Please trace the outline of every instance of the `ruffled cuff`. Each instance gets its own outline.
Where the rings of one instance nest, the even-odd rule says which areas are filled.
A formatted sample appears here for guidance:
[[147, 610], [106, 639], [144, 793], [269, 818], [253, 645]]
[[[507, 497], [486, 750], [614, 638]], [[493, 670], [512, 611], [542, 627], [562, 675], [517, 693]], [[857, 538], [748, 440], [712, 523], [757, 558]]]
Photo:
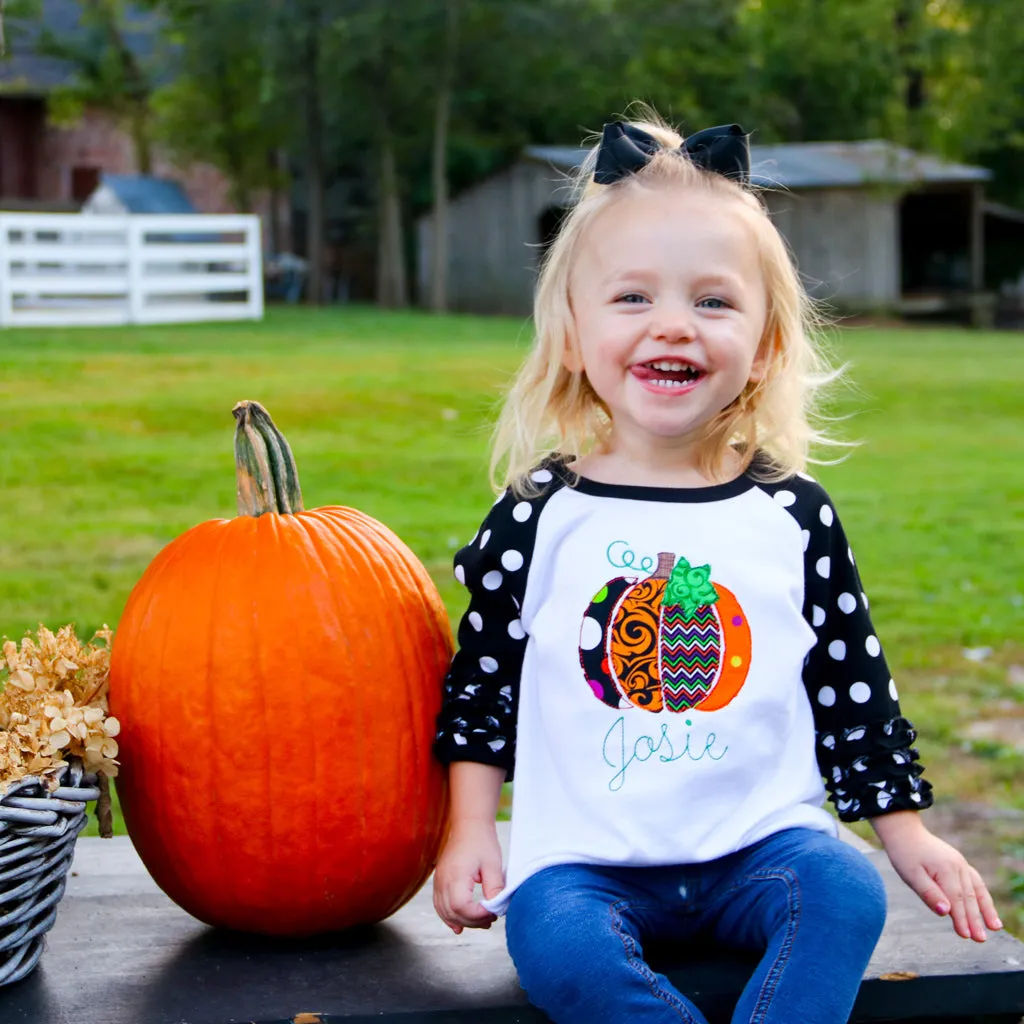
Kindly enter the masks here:
[[506, 780], [511, 781], [513, 775], [515, 746], [515, 722], [513, 702], [513, 683], [472, 672], [468, 679], [450, 672], [445, 681], [443, 706], [438, 716], [433, 751], [438, 760], [447, 765], [454, 761], [469, 761], [502, 767], [506, 770]]
[[912, 746], [917, 735], [911, 723], [903, 717], [896, 717], [887, 722], [847, 728], [840, 733], [826, 732], [818, 735], [817, 754], [830, 799], [835, 804], [840, 820], [847, 822], [862, 820], [901, 810], [921, 810], [933, 803], [931, 784], [920, 777], [923, 771], [918, 752]]

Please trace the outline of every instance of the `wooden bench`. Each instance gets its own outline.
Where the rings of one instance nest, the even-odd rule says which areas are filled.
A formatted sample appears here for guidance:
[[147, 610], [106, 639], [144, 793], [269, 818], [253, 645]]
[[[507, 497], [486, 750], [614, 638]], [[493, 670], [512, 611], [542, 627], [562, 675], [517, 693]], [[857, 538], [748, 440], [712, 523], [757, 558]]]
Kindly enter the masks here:
[[[110, 840], [80, 839], [68, 888], [38, 970], [22, 982], [0, 989], [0, 1020], [5, 1024], [216, 1024], [293, 1021], [300, 1013], [319, 1014], [322, 1022], [424, 1024], [538, 1024], [547, 1019], [527, 1004], [505, 949], [502, 923], [454, 936], [434, 914], [430, 885], [387, 922], [348, 934], [290, 944], [211, 930], [176, 907], [153, 884], [126, 837]], [[890, 910], [885, 932], [866, 973], [852, 1022], [904, 1021], [919, 1024], [1017, 1024], [1024, 1012], [1024, 944], [1001, 932], [980, 945], [956, 938], [948, 921], [934, 917], [893, 873], [883, 853], [865, 852], [881, 869], [889, 888]], [[674, 948], [657, 955], [656, 965], [695, 1000], [712, 1023], [725, 1022], [753, 966], [749, 959]], [[848, 842], [867, 847], [844, 829]], [[507, 824], [498, 830], [507, 844]]]

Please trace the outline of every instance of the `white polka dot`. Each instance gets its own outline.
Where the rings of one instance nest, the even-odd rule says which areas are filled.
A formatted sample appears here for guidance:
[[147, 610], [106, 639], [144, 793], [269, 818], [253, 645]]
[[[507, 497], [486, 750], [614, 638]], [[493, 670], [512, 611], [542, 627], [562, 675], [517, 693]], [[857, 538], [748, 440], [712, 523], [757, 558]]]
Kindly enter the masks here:
[[486, 656], [479, 658], [479, 665], [483, 671], [490, 674], [496, 672], [498, 668], [498, 662], [493, 657]]
[[880, 643], [875, 635], [869, 635], [865, 642], [865, 648], [868, 654], [872, 657], [878, 657], [881, 651]]
[[910, 795], [912, 800], [917, 803], [921, 802], [922, 798], [921, 794], [919, 792], [915, 792]]
[[817, 560], [815, 568], [819, 576], [827, 579], [830, 575], [830, 558], [827, 556], [823, 556]]
[[879, 807], [883, 809], [888, 806], [892, 799], [891, 795], [889, 793], [880, 790], [877, 795], [877, 802]]
[[480, 538], [479, 542], [479, 546], [481, 549], [485, 547], [491, 536], [491, 530], [489, 529], [484, 531]]
[[840, 661], [845, 659], [846, 653], [846, 645], [844, 641], [840, 640], [834, 640], [829, 644], [828, 651], [829, 655], [835, 660]]
[[779, 490], [774, 495], [774, 500], [784, 507], [792, 506], [796, 500], [796, 496], [792, 491], [786, 490]]
[[861, 597], [863, 604], [866, 609], [869, 607], [869, 602], [866, 593], [862, 592]]
[[828, 749], [834, 749], [836, 744], [835, 736], [831, 734], [827, 734], [822, 737], [822, 745]]
[[838, 606], [842, 612], [849, 614], [853, 612], [857, 606], [856, 598], [848, 592], [843, 592], [838, 599]]
[[601, 643], [603, 632], [601, 625], [597, 620], [590, 616], [586, 616], [583, 621], [580, 637], [580, 647], [585, 650], [591, 650], [597, 647]]
[[458, 745], [466, 745], [467, 741], [464, 736], [457, 734], [453, 735], [454, 742]]
[[801, 534], [803, 545], [803, 550], [806, 552], [809, 546], [810, 536], [810, 531], [806, 529], [801, 530]]
[[496, 570], [492, 570], [483, 577], [482, 583], [485, 589], [492, 591], [496, 590], [501, 586], [503, 579], [502, 574]]
[[526, 635], [525, 630], [520, 619], [516, 619], [509, 623], [507, 629], [509, 636], [516, 640], [522, 640]]
[[812, 606], [812, 623], [815, 628], [819, 627], [824, 623], [826, 616], [824, 610], [818, 606]]
[[545, 483], [549, 482], [553, 479], [553, 475], [548, 469], [542, 469], [531, 474], [532, 480], [538, 483]]
[[831, 526], [834, 519], [833, 509], [827, 504], [820, 507], [819, 517], [822, 523], [826, 526]]
[[817, 697], [819, 704], [828, 707], [834, 706], [836, 699], [836, 694], [833, 688], [829, 686], [824, 686], [819, 691]]
[[475, 611], [471, 611], [468, 616], [468, 620], [474, 630], [478, 632], [482, 631], [483, 625], [483, 621], [481, 615]]
[[529, 502], [523, 501], [517, 504], [513, 509], [512, 514], [514, 519], [519, 523], [526, 522], [530, 517], [532, 513], [532, 507]]
[[898, 701], [898, 694], [896, 686], [894, 680], [890, 678], [889, 685], [889, 693], [891, 697], [894, 701]]
[[521, 553], [515, 550], [508, 550], [501, 555], [501, 563], [506, 570], [515, 571], [521, 568], [524, 563], [523, 557]]
[[859, 704], [864, 704], [871, 698], [871, 690], [869, 685], [864, 682], [856, 682], [850, 686], [850, 696], [853, 701]]
[[465, 572], [464, 568], [460, 563], [454, 567], [454, 575], [459, 583], [465, 585]]
[[487, 742], [489, 747], [496, 752], [500, 750], [504, 747], [506, 742], [504, 738], [498, 738]]

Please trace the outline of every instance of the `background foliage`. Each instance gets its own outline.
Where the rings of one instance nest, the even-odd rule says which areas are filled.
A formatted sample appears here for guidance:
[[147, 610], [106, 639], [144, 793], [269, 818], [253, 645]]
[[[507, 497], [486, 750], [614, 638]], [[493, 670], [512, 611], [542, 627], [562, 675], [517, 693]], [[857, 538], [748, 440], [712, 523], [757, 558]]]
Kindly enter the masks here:
[[[304, 245], [318, 267], [327, 241], [377, 252], [377, 299], [395, 306], [408, 302], [409, 227], [414, 216], [514, 157], [525, 144], [573, 144], [638, 98], [647, 101], [686, 130], [739, 120], [758, 142], [884, 138], [995, 169], [989, 197], [1024, 205], [1024, 29], [1018, 0], [585, 0], [171, 0], [81, 0], [83, 33], [64, 39], [39, 26], [40, 0], [7, 0], [9, 35], [66, 60], [77, 73], [52, 99], [51, 108], [68, 116], [86, 102], [109, 110], [132, 131], [143, 167], [157, 142], [187, 160], [208, 160], [229, 175], [236, 204], [245, 210], [258, 190], [299, 181], [299, 203], [307, 213]], [[310, 298], [319, 296], [319, 274], [314, 266]]]

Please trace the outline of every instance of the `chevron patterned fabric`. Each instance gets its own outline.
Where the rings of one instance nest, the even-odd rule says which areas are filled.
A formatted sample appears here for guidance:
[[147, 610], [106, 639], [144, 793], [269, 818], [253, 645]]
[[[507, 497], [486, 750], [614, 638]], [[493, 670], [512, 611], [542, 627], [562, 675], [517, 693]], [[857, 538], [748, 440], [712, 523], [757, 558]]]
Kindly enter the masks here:
[[703, 605], [689, 619], [680, 605], [670, 605], [662, 607], [661, 639], [661, 678], [665, 705], [670, 711], [679, 712], [695, 706], [708, 695], [718, 674], [721, 652], [721, 637], [719, 624], [712, 605]]

